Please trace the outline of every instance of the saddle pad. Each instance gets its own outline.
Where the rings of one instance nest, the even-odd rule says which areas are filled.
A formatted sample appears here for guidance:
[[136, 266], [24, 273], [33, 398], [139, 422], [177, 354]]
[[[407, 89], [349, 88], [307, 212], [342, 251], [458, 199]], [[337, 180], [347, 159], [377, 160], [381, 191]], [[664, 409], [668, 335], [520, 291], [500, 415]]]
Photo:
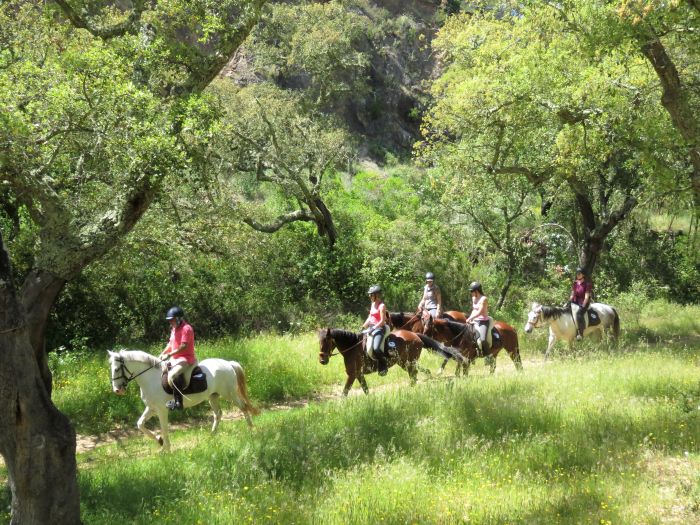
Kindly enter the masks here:
[[589, 308], [587, 312], [588, 316], [588, 326], [593, 326], [597, 325], [601, 323], [600, 315], [595, 311], [593, 309]]
[[491, 332], [492, 336], [493, 343], [500, 342], [501, 337], [496, 327], [493, 327]]
[[[188, 387], [181, 392], [184, 394], [194, 394], [204, 392], [207, 388], [207, 383], [206, 376], [199, 366], [196, 366], [193, 370]], [[164, 371], [162, 375], [161, 382], [164, 390], [167, 394], [172, 395], [174, 390], [170, 386], [167, 380], [167, 371]], [[181, 389], [184, 382], [184, 377], [180, 376], [175, 379], [176, 386]]]

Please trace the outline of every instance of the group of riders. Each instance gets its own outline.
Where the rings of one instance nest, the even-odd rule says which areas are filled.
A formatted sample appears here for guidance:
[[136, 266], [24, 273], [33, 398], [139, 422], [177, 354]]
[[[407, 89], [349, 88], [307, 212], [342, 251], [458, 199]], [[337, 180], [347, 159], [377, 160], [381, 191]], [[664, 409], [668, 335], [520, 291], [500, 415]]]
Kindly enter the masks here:
[[[193, 370], [197, 364], [195, 352], [194, 330], [186, 320], [182, 308], [175, 306], [167, 310], [166, 319], [170, 324], [171, 332], [168, 343], [159, 356], [167, 381], [173, 390], [174, 396], [166, 405], [171, 410], [183, 409], [182, 391], [186, 388]], [[390, 330], [389, 312], [382, 298], [381, 286], [374, 285], [369, 288], [368, 293], [371, 302], [369, 314], [362, 327], [367, 336], [366, 343], [367, 353], [376, 363], [379, 375], [386, 375], [388, 368], [387, 356], [384, 350], [384, 341]], [[481, 283], [474, 281], [469, 286], [472, 302], [472, 311], [465, 321], [474, 325], [477, 345], [481, 350], [482, 355], [488, 355], [490, 347], [490, 339], [489, 334], [493, 325], [493, 320], [489, 315], [488, 297], [484, 294]], [[580, 340], [585, 326], [585, 313], [592, 300], [592, 282], [587, 278], [583, 268], [578, 266], [569, 301], [578, 306], [575, 317], [577, 326], [577, 340]], [[441, 292], [431, 271], [425, 275], [425, 283], [422, 296], [416, 310], [423, 320], [436, 319], [443, 317]], [[176, 385], [176, 379], [181, 376], [184, 380]]]
[[[374, 285], [369, 288], [368, 293], [371, 302], [369, 314], [361, 328], [367, 336], [366, 345], [368, 355], [376, 361], [378, 375], [386, 375], [388, 368], [388, 360], [384, 348], [384, 341], [390, 330], [389, 313], [383, 301], [381, 286]], [[474, 280], [469, 287], [472, 303], [472, 311], [465, 321], [474, 325], [477, 346], [483, 355], [488, 355], [490, 348], [490, 334], [494, 321], [489, 315], [489, 304], [480, 282]], [[575, 315], [577, 330], [576, 340], [581, 340], [585, 324], [585, 314], [592, 300], [592, 284], [582, 267], [577, 267], [569, 302], [578, 306]], [[425, 274], [425, 284], [422, 296], [415, 313], [425, 320], [436, 319], [443, 317], [441, 292], [431, 271]]]

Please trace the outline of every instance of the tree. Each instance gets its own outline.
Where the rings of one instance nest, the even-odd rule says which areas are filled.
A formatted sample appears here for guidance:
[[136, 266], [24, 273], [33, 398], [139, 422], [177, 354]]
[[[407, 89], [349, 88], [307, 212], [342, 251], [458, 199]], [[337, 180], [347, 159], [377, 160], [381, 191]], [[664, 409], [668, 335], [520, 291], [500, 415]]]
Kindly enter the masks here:
[[305, 109], [299, 94], [285, 91], [269, 83], [255, 84], [235, 91], [230, 83], [223, 81], [216, 84], [216, 91], [221, 97], [225, 111], [224, 124], [216, 135], [211, 147], [211, 155], [219, 161], [204, 164], [214, 164], [229, 185], [234, 172], [240, 184], [248, 184], [259, 192], [265, 192], [265, 186], [272, 186], [285, 202], [282, 213], [264, 223], [252, 216], [271, 210], [260, 210], [253, 196], [242, 187], [236, 204], [245, 223], [259, 231], [269, 233], [277, 231], [286, 224], [297, 221], [309, 221], [315, 223], [320, 236], [325, 236], [332, 247], [337, 237], [331, 214], [321, 195], [324, 178], [330, 171], [347, 166], [351, 155], [351, 139], [335, 119], [312, 109]]
[[7, 464], [12, 494], [12, 523], [79, 523], [79, 499], [75, 475], [75, 437], [70, 424], [50, 402], [51, 378], [45, 354], [44, 335], [49, 311], [64, 285], [89, 264], [108, 253], [133, 228], [172, 174], [176, 180], [188, 170], [188, 158], [181, 144], [182, 125], [192, 105], [233, 54], [255, 24], [264, 0], [208, 2], [83, 2], [58, 0], [53, 3], [12, 1], [0, 5], [0, 117], [0, 182], [6, 195], [0, 201], [8, 218], [17, 206], [28, 213], [28, 226], [35, 231], [36, 243], [31, 263], [24, 276], [13, 275], [4, 238], [0, 238], [2, 297], [0, 304], [0, 338], [4, 358], [2, 366], [3, 387], [0, 391], [0, 450]]
[[623, 34], [628, 35], [636, 45], [638, 50], [649, 62], [657, 76], [661, 89], [660, 100], [682, 138], [691, 166], [688, 172], [694, 203], [696, 219], [700, 219], [700, 87], [697, 82], [700, 68], [697, 58], [697, 51], [700, 46], [700, 3], [696, 0], [678, 0], [667, 2], [656, 0], [620, 0], [612, 4], [615, 9], [610, 18], [622, 25]]
[[[580, 262], [589, 272], [594, 269], [608, 235], [645, 198], [667, 191], [678, 191], [678, 180], [683, 174], [683, 160], [678, 154], [679, 138], [657, 101], [656, 83], [643, 60], [624, 46], [606, 47], [603, 32], [583, 32], [571, 27], [570, 17], [586, 28], [594, 27], [601, 14], [583, 3], [575, 16], [561, 17], [559, 11], [541, 3], [514, 6], [510, 16], [490, 10], [450, 18], [436, 41], [436, 48], [447, 64], [444, 74], [434, 85], [435, 102], [424, 124], [424, 141], [417, 147], [423, 159], [436, 166], [461, 165], [465, 175], [511, 176], [511, 180], [524, 178], [546, 195], [571, 196], [577, 204], [583, 233]], [[503, 178], [502, 192], [509, 192], [514, 185]]]

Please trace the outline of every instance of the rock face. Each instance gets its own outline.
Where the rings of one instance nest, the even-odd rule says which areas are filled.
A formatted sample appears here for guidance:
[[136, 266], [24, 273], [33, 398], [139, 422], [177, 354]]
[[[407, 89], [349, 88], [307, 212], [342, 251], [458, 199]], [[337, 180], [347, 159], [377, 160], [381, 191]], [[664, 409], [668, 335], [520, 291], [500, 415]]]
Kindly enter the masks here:
[[[365, 97], [350, 99], [333, 110], [360, 139], [362, 156], [367, 156], [381, 162], [385, 160], [386, 151], [401, 155], [410, 155], [413, 144], [419, 137], [419, 128], [422, 112], [428, 101], [429, 81], [437, 75], [438, 64], [431, 53], [431, 42], [438, 28], [438, 21], [441, 17], [444, 1], [386, 0], [366, 2], [369, 9], [353, 9], [354, 13], [365, 18], [368, 25], [381, 26], [383, 30], [375, 32], [381, 36], [371, 39], [365, 51], [369, 59], [367, 75], [368, 91]], [[255, 57], [243, 47], [220, 74], [240, 85], [245, 85], [261, 81], [262, 77], [255, 69]], [[295, 79], [277, 77], [274, 81], [282, 86], [289, 87], [295, 83]]]

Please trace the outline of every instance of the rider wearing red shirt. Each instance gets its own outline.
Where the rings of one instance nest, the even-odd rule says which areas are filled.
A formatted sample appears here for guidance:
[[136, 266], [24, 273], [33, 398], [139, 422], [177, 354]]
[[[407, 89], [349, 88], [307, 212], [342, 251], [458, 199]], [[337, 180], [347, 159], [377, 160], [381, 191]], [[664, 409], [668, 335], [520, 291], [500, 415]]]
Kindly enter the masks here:
[[585, 270], [581, 267], [577, 267], [576, 272], [576, 277], [572, 285], [572, 292], [569, 300], [573, 303], [579, 306], [576, 315], [577, 334], [576, 339], [581, 340], [585, 326], [585, 313], [590, 305], [593, 291], [592, 282], [586, 278]]
[[176, 306], [169, 309], [166, 315], [172, 329], [169, 341], [166, 347], [160, 355], [160, 361], [168, 360], [171, 367], [168, 373], [168, 382], [173, 389], [174, 399], [169, 401], [166, 405], [170, 410], [183, 409], [182, 393], [173, 383], [178, 376], [183, 376], [185, 381], [183, 391], [189, 384], [191, 374], [197, 363], [194, 344], [194, 332], [192, 327], [184, 318], [184, 311]]

